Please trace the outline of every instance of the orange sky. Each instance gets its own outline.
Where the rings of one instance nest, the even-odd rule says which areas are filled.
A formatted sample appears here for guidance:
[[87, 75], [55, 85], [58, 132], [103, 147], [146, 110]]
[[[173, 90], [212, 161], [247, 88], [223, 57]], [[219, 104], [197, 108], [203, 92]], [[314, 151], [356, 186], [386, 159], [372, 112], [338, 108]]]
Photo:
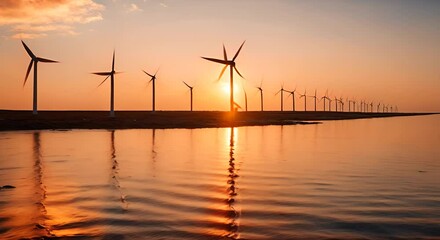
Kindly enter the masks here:
[[[4, 0], [0, 2], [0, 109], [32, 109], [32, 73], [26, 87], [22, 87], [26, 69], [30, 59], [19, 41], [21, 37], [37, 56], [61, 61], [57, 64], [38, 63], [39, 109], [107, 110], [109, 106], [109, 81], [97, 88], [103, 78], [89, 73], [110, 70], [112, 50], [116, 49], [116, 70], [124, 73], [116, 75], [115, 110], [151, 110], [151, 85], [147, 85], [148, 78], [141, 70], [153, 72], [158, 68], [156, 110], [185, 110], [189, 108], [189, 92], [182, 80], [194, 85], [194, 110], [229, 110], [229, 94], [223, 89], [229, 80], [229, 75], [225, 74], [220, 82], [215, 81], [221, 71], [222, 65], [202, 60], [200, 56], [222, 58], [222, 43], [226, 45], [228, 56], [232, 57], [243, 40], [247, 40], [236, 62], [245, 80], [235, 75], [236, 84], [239, 88], [235, 96], [239, 105], [244, 105], [242, 86], [246, 87], [250, 110], [259, 110], [259, 94], [256, 88], [262, 79], [266, 110], [279, 110], [279, 96], [274, 95], [283, 82], [286, 89], [296, 88], [303, 93], [305, 87], [311, 94], [316, 87], [320, 96], [328, 89], [331, 96], [379, 101], [398, 106], [400, 111], [440, 111], [440, 2], [436, 1], [265, 1], [210, 1], [100, 0], [44, 0], [40, 1]], [[291, 98], [285, 98], [285, 109], [291, 109]], [[297, 99], [297, 110], [303, 110], [303, 99]], [[312, 110], [312, 99], [308, 98], [308, 108]]]

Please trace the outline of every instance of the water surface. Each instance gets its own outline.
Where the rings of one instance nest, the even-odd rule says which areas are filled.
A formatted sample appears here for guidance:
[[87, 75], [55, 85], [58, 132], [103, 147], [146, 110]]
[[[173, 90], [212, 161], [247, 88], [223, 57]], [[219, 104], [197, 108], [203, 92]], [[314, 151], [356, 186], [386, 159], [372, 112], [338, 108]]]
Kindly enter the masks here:
[[18, 131], [0, 133], [0, 185], [15, 185], [15, 189], [0, 189], [0, 239], [51, 237], [67, 237], [131, 239], [135, 238], [156, 239], [408, 239], [440, 239], [440, 116], [422, 116], [381, 119], [331, 121], [316, 125], [248, 127], [210, 129], [128, 130]]

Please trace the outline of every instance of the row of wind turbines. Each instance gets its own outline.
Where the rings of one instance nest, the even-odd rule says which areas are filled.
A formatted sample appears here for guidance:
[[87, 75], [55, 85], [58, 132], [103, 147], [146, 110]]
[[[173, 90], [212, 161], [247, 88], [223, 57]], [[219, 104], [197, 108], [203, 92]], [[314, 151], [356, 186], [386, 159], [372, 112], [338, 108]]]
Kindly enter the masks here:
[[[332, 99], [328, 94], [328, 89], [322, 97], [318, 97], [316, 88], [313, 95], [307, 95], [307, 90], [305, 89], [303, 94], [297, 92], [297, 87], [292, 91], [287, 90], [282, 85], [278, 92], [274, 95], [280, 95], [280, 110], [284, 112], [284, 98], [283, 93], [287, 93], [288, 97], [292, 96], [292, 111], [296, 111], [296, 105], [295, 101], [298, 94], [299, 99], [304, 98], [304, 111], [307, 111], [307, 98], [312, 98], [314, 102], [314, 110], [312, 111], [317, 111], [317, 106], [319, 102], [323, 101], [322, 111], [332, 111], [332, 103], [334, 103], [334, 112], [358, 112], [371, 113], [375, 112], [377, 113], [394, 112], [398, 112], [398, 108], [395, 104], [394, 106], [378, 102], [375, 105], [373, 101], [359, 100], [346, 98], [345, 101], [342, 97], [338, 98], [335, 95]], [[263, 90], [260, 83], [260, 86], [256, 88], [260, 91], [261, 105], [261, 111], [263, 111]], [[345, 104], [348, 104], [348, 108], [349, 109], [345, 108]]]
[[[228, 58], [225, 46], [223, 44], [223, 59], [219, 59], [206, 57], [202, 57], [203, 59], [225, 65], [216, 81], [219, 81], [228, 67], [230, 70], [230, 111], [233, 112], [242, 107], [234, 101], [234, 70], [241, 78], [245, 79], [237, 69], [235, 60], [236, 60], [245, 42], [244, 40], [231, 60], [228, 60]], [[338, 105], [341, 112], [344, 111], [344, 105], [348, 102], [348, 111], [369, 112], [373, 112], [373, 102], [350, 100], [348, 98], [345, 103], [341, 98], [337, 99], [335, 96], [333, 100], [327, 93], [319, 99], [319, 101], [324, 100], [323, 109], [326, 112], [326, 101], [328, 101], [328, 111], [331, 111], [331, 103], [334, 102], [336, 111], [338, 111]], [[38, 104], [37, 77], [38, 77], [37, 70], [38, 62], [51, 63], [58, 63], [58, 61], [42, 58], [35, 55], [25, 43], [21, 41], [31, 60], [28, 67], [23, 85], [24, 88], [32, 67], [34, 68], [33, 79], [33, 115], [39, 114], [37, 108]], [[110, 77], [110, 116], [115, 117], [114, 106], [114, 86], [115, 74], [121, 73], [115, 71], [115, 51], [113, 51], [111, 70], [106, 72], [93, 72], [92, 74], [102, 76], [106, 76], [104, 80], [97, 86], [99, 87]], [[155, 88], [158, 70], [158, 68], [155, 73], [151, 74], [144, 70], [141, 70], [150, 77], [149, 83], [152, 83], [152, 111], [155, 112], [156, 110], [155, 104], [156, 92]], [[292, 96], [292, 111], [296, 111], [295, 104], [295, 98], [296, 88], [292, 91], [285, 90], [282, 84], [281, 89], [274, 95], [281, 95], [281, 111], [284, 111], [283, 93], [289, 93], [288, 97]], [[300, 99], [304, 97], [304, 111], [307, 111], [307, 97], [314, 99], [314, 111], [317, 111], [317, 90], [315, 90], [315, 94], [311, 96], [307, 96], [305, 89], [304, 94], [298, 93]], [[183, 82], [187, 88], [188, 87], [190, 91], [190, 110], [193, 111], [193, 88], [195, 88], [184, 81]], [[257, 88], [260, 93], [260, 99], [261, 111], [264, 111], [263, 90], [261, 82]], [[386, 105], [382, 103], [382, 112], [397, 112], [397, 105], [393, 110], [393, 106]], [[245, 111], [247, 111], [247, 94], [243, 86], [243, 88], [245, 99]], [[378, 103], [376, 112], [379, 112], [381, 103]]]

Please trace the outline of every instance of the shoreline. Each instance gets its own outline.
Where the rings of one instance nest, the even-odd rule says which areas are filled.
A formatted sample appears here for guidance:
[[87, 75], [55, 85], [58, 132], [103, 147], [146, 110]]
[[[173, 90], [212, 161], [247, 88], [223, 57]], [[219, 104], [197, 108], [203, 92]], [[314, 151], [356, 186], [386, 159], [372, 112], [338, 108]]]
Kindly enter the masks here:
[[440, 114], [438, 113], [371, 113], [351, 112], [295, 111], [263, 111], [235, 112], [234, 117], [230, 112], [224, 111], [158, 111], [154, 112], [148, 111], [117, 111], [114, 118], [109, 117], [109, 111], [39, 111], [39, 115], [32, 115], [32, 111], [14, 110], [0, 110], [0, 131], [26, 130], [69, 129], [161, 129], [184, 128], [209, 128], [251, 126], [282, 125], [318, 124], [322, 121], [393, 117], [406, 116], [414, 116]]

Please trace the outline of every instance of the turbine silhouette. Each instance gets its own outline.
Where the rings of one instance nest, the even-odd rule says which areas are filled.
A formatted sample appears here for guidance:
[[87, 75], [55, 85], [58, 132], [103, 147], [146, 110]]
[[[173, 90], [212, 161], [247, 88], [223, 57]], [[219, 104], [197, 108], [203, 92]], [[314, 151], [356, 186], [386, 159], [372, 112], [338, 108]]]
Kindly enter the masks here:
[[245, 102], [245, 110], [247, 113], [248, 109], [248, 100], [247, 102], [248, 98], [247, 100], [247, 94], [245, 89], [244, 86], [242, 86], [244, 94]]
[[152, 82], [152, 111], [155, 112], [155, 88], [156, 76], [159, 70], [160, 69], [157, 69], [154, 75], [149, 74], [149, 73], [144, 70], [142, 71], [146, 74], [152, 78], [150, 80], [149, 83]]
[[188, 85], [185, 81], [182, 82], [189, 88], [190, 92], [190, 111], [193, 111], [193, 86]]
[[263, 106], [263, 93], [262, 84], [262, 80], [260, 83], [260, 86], [256, 88], [260, 91], [260, 99], [261, 111], [264, 111]]
[[281, 97], [281, 108], [280, 108], [282, 112], [283, 110], [283, 92], [286, 91], [283, 87], [283, 85], [282, 83], [281, 88], [277, 93], [274, 94], [276, 95], [280, 93]]
[[239, 54], [245, 42], [245, 40], [241, 45], [232, 59], [233, 60], [228, 60], [226, 50], [224, 44], [223, 47], [224, 60], [219, 59], [204, 57], [202, 57], [203, 59], [214, 62], [218, 63], [223, 64], [225, 65], [220, 74], [217, 80], [217, 81], [220, 80], [223, 74], [228, 66], [230, 67], [230, 111], [233, 112], [234, 110], [234, 97], [233, 95], [234, 91], [233, 86], [234, 88], [233, 81], [233, 75], [234, 69], [240, 77], [244, 78], [241, 74], [236, 67], [236, 65], [235, 61]]
[[288, 91], [289, 93], [288, 97], [289, 96], [291, 95], [292, 97], [292, 111], [296, 111], [295, 106], [295, 98], [296, 86], [295, 89], [292, 91]]
[[309, 96], [309, 97], [314, 98], [314, 110], [316, 113], [317, 109], [317, 91], [315, 88], [315, 94], [313, 96]]
[[26, 51], [31, 58], [31, 60], [28, 66], [23, 86], [24, 87], [27, 81], [27, 79], [31, 70], [33, 64], [34, 69], [33, 78], [33, 114], [36, 115], [38, 114], [37, 105], [37, 99], [38, 101], [37, 94], [37, 66], [38, 62], [53, 63], [58, 63], [58, 61], [56, 61], [39, 57], [37, 57], [23, 41], [21, 41]]
[[98, 86], [98, 87], [101, 86], [110, 76], [111, 82], [111, 86], [110, 106], [110, 117], [114, 117], [115, 116], [114, 109], [114, 75], [119, 73], [120, 72], [115, 72], [115, 51], [113, 51], [112, 66], [111, 71], [109, 72], [95, 72], [92, 74], [103, 76], [107, 76]]
[[304, 111], [307, 111], [307, 107], [306, 109], [307, 105], [307, 100], [306, 102], [307, 98], [306, 93], [306, 88], [304, 94], [299, 94], [301, 99], [303, 96], [304, 98]]

